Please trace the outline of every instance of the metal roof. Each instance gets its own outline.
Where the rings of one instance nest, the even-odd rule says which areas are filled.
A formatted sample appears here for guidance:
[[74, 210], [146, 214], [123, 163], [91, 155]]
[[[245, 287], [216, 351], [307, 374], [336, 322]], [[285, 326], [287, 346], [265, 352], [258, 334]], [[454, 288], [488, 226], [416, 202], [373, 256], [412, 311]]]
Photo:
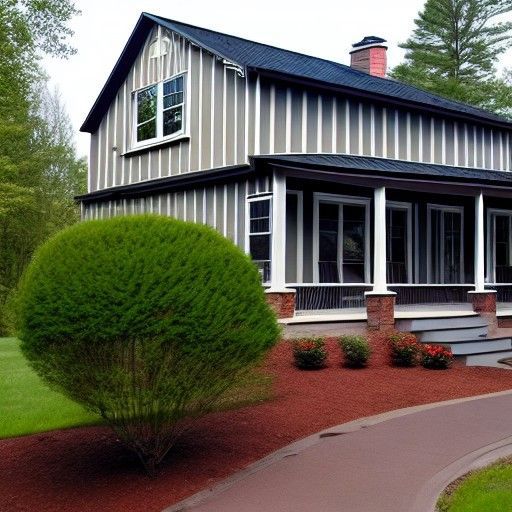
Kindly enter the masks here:
[[306, 55], [187, 24], [143, 12], [125, 48], [90, 113], [82, 126], [80, 131], [95, 132], [103, 116], [128, 73], [138, 52], [154, 23], [180, 34], [193, 43], [249, 71], [256, 71], [276, 75], [291, 81], [306, 81], [336, 89], [343, 93], [367, 97], [404, 106], [425, 109], [435, 112], [511, 127], [512, 122], [498, 115], [461, 103], [443, 98], [398, 81], [373, 76], [336, 62]]
[[364, 176], [385, 177], [397, 177], [407, 179], [422, 179], [432, 181], [447, 181], [508, 187], [512, 186], [512, 172], [501, 171], [473, 168], [459, 167], [439, 164], [421, 163], [383, 158], [358, 156], [342, 154], [289, 154], [285, 155], [264, 155], [251, 157], [253, 164], [262, 163], [316, 170], [328, 170], [343, 173], [347, 171], [354, 171]]

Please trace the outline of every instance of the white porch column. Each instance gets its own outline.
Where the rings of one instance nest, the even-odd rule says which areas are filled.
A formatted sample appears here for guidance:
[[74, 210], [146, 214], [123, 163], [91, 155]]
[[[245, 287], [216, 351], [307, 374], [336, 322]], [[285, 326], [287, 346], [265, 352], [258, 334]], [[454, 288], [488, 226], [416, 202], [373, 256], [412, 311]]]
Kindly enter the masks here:
[[387, 288], [386, 269], [386, 192], [385, 187], [379, 187], [374, 190], [374, 280], [373, 293], [384, 294], [389, 293]]
[[483, 194], [481, 191], [475, 198], [475, 232], [474, 249], [475, 257], [474, 261], [475, 287], [475, 292], [485, 292], [485, 276], [484, 253], [484, 207]]
[[286, 255], [286, 177], [278, 172], [274, 171], [273, 179], [272, 219], [271, 254], [271, 279], [269, 292], [282, 292], [286, 291], [286, 280], [285, 275], [286, 263], [285, 259]]

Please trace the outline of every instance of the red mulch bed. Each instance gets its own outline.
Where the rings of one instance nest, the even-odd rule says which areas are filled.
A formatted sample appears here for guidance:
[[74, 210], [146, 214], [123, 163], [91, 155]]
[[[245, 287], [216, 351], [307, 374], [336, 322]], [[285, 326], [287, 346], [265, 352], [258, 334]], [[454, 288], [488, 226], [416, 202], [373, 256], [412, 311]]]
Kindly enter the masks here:
[[332, 340], [329, 344], [330, 356], [328, 368], [318, 371], [299, 371], [292, 366], [290, 345], [283, 342], [275, 348], [267, 359], [266, 368], [275, 375], [275, 399], [266, 403], [233, 411], [212, 414], [197, 422], [195, 428], [186, 435], [169, 455], [158, 477], [152, 479], [145, 476], [136, 460], [114, 437], [107, 428], [100, 427], [65, 430], [0, 441], [0, 510], [6, 511], [157, 511], [212, 484], [288, 443], [328, 427], [362, 417], [404, 407], [508, 389], [512, 388], [512, 371], [492, 368], [469, 368], [457, 366], [447, 371], [436, 371], [419, 368], [393, 368], [388, 365], [377, 336], [374, 336], [375, 352], [370, 366], [362, 371], [341, 368], [339, 350]]

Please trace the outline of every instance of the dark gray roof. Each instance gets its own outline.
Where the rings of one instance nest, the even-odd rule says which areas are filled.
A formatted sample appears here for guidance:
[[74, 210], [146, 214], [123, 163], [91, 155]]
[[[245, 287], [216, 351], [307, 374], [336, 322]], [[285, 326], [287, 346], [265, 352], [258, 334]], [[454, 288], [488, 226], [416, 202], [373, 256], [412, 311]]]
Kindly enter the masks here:
[[445, 99], [408, 85], [393, 80], [372, 76], [339, 63], [286, 50], [186, 24], [153, 15], [145, 14], [157, 23], [181, 34], [200, 45], [244, 67], [277, 72], [296, 77], [307, 78], [334, 85], [346, 87], [421, 104], [440, 108], [459, 113], [464, 113], [490, 120], [505, 121], [501, 117], [483, 110], [461, 103]]
[[347, 170], [354, 171], [363, 175], [398, 177], [406, 179], [415, 179], [419, 178], [436, 181], [454, 181], [463, 183], [495, 185], [508, 187], [512, 185], [512, 172], [500, 171], [435, 164], [410, 162], [408, 161], [340, 154], [290, 154], [286, 155], [264, 155], [252, 157], [253, 165], [262, 162], [270, 165], [275, 164], [299, 167], [304, 169], [336, 171], [342, 173]]
[[127, 75], [144, 41], [155, 22], [156, 23], [178, 33], [195, 44], [250, 71], [257, 71], [277, 75], [289, 80], [301, 80], [335, 88], [341, 92], [405, 106], [428, 110], [439, 113], [501, 125], [512, 126], [509, 120], [475, 107], [439, 97], [409, 85], [392, 80], [373, 76], [339, 63], [286, 50], [183, 23], [147, 13], [143, 13], [104, 87], [81, 128], [82, 131], [94, 133]]

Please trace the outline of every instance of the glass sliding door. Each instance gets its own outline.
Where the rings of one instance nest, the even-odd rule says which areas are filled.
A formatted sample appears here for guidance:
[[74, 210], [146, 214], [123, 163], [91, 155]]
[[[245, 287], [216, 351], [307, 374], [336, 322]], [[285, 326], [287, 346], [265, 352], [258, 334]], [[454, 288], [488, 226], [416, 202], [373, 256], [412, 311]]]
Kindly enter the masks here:
[[369, 281], [368, 251], [369, 247], [367, 236], [368, 224], [368, 207], [367, 200], [350, 199], [320, 194], [315, 203], [317, 221], [316, 225], [317, 233], [315, 278], [320, 283], [361, 283]]
[[427, 245], [429, 252], [429, 282], [435, 284], [460, 284], [464, 283], [464, 254], [463, 231], [463, 207], [449, 207], [429, 205], [429, 220], [428, 241]]

